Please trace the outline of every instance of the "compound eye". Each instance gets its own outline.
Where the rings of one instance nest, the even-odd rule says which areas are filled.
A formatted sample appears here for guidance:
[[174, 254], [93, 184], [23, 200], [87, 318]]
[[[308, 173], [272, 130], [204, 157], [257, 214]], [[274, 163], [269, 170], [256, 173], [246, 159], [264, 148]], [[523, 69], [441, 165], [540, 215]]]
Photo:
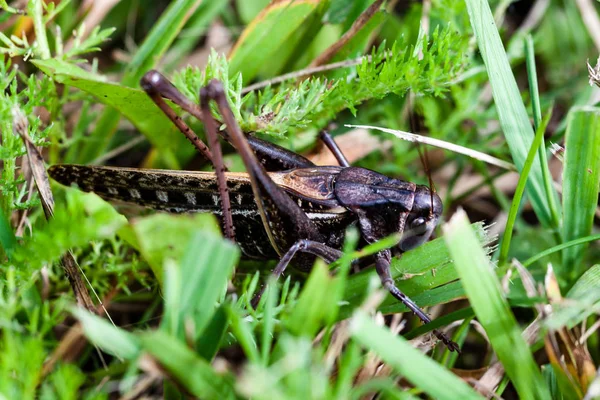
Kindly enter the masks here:
[[410, 228], [416, 230], [417, 230], [422, 227], [424, 227], [426, 224], [425, 218], [421, 217], [417, 217], [419, 218], [415, 218], [410, 224]]

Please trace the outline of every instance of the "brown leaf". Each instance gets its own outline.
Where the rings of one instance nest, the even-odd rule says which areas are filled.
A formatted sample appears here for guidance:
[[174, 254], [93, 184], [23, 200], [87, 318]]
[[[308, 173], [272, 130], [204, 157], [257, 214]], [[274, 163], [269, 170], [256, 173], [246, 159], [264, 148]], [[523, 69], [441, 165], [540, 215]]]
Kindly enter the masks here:
[[[54, 213], [54, 201], [43, 157], [31, 139], [28, 134], [28, 120], [18, 108], [13, 108], [13, 124], [15, 132], [21, 137], [25, 145], [30, 169], [38, 191], [46, 218], [51, 219]], [[78, 305], [87, 309], [92, 312], [95, 312], [94, 304], [83, 280], [78, 266], [71, 252], [69, 251], [63, 255], [61, 263], [71, 285]]]

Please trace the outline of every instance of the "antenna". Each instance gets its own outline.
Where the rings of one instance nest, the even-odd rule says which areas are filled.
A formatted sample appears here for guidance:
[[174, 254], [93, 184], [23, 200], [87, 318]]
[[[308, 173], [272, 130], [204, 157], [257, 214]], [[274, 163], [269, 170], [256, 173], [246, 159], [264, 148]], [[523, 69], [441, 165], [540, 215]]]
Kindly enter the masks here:
[[[418, 151], [421, 162], [423, 166], [428, 179], [429, 186], [430, 190], [430, 218], [433, 214], [433, 210], [434, 202], [433, 197], [436, 192], [435, 186], [432, 179], [430, 170], [429, 165], [428, 153], [426, 149], [423, 154], [420, 142], [416, 142], [417, 151]], [[407, 94], [409, 121], [410, 119], [410, 129], [413, 133], [417, 133], [417, 124], [415, 118], [415, 109], [412, 104], [414, 94], [410, 90]]]

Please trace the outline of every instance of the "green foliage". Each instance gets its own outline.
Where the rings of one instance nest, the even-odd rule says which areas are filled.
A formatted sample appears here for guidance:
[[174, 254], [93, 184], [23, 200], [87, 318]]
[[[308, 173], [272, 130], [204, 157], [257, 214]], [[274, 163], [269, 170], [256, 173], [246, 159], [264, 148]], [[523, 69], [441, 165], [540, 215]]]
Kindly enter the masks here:
[[506, 300], [499, 282], [493, 271], [483, 248], [477, 243], [477, 239], [470, 228], [466, 214], [459, 211], [444, 228], [445, 238], [456, 265], [457, 270], [463, 286], [478, 319], [485, 329], [490, 341], [521, 398], [542, 399], [548, 398], [547, 390], [542, 382], [542, 378], [519, 328]]
[[[471, 21], [493, 90], [499, 118], [506, 136], [506, 140], [517, 168], [522, 171], [528, 151], [533, 140], [533, 131], [512, 72], [490, 9], [487, 1], [479, 0], [467, 0], [467, 4]], [[552, 215], [549, 196], [556, 196], [555, 192], [546, 193], [542, 170], [548, 168], [546, 164], [541, 162], [537, 156], [531, 168], [526, 186], [528, 194], [538, 217], [545, 227], [557, 229], [560, 222]]]
[[482, 398], [469, 386], [438, 364], [425, 357], [403, 339], [395, 337], [391, 332], [378, 326], [364, 312], [358, 312], [352, 319], [350, 329], [354, 338], [362, 345], [369, 348], [401, 373], [404, 377], [436, 399], [478, 399]]
[[[126, 219], [115, 211], [110, 205], [93, 194], [84, 194], [75, 190], [68, 190], [65, 203], [58, 204], [55, 210], [54, 218], [45, 225], [37, 230], [35, 236], [27, 239], [14, 253], [14, 262], [27, 264], [27, 270], [21, 270], [26, 274], [39, 269], [44, 263], [59, 259], [59, 257], [71, 248], [82, 246], [93, 240], [98, 240], [111, 237], [126, 223]], [[73, 221], [79, 222], [73, 225]]]
[[[416, 93], [439, 96], [448, 90], [448, 84], [461, 68], [465, 43], [450, 26], [442, 31], [435, 30], [429, 42], [426, 38], [411, 46], [397, 44], [390, 48], [383, 44], [358, 66], [355, 72], [349, 74], [343, 79], [332, 81], [313, 79], [303, 81], [296, 87], [285, 84], [275, 89], [269, 87], [263, 90], [242, 95], [242, 75], [232, 73], [226, 60], [213, 53], [205, 70], [201, 73], [197, 68], [189, 67], [174, 77], [174, 82], [189, 99], [197, 99], [200, 88], [213, 78], [223, 82], [229, 102], [238, 121], [243, 130], [277, 135], [307, 127], [322, 128], [338, 113], [346, 109], [356, 113], [356, 107], [367, 100], [380, 99], [390, 94], [404, 95], [409, 89]], [[422, 60], [416, 49], [423, 49]]]
[[[563, 199], [563, 241], [574, 240], [592, 233], [594, 214], [598, 204], [598, 193], [600, 186], [600, 109], [589, 107], [584, 108], [576, 108], [571, 111], [567, 128], [566, 140], [565, 163], [563, 175], [564, 194]], [[561, 276], [569, 282], [574, 282], [586, 270], [580, 265], [586, 244], [567, 248], [564, 252], [563, 270]]]

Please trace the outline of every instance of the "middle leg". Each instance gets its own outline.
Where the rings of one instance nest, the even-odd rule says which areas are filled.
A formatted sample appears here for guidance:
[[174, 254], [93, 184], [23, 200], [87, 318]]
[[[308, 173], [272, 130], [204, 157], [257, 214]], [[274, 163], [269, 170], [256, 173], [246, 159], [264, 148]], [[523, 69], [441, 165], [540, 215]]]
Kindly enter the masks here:
[[[339, 259], [343, 254], [343, 252], [339, 250], [326, 245], [322, 243], [309, 240], [301, 239], [296, 242], [282, 257], [275, 268], [272, 272], [272, 275], [277, 281], [288, 267], [294, 257], [298, 252], [311, 254], [322, 259], [329, 264]], [[265, 286], [263, 284], [251, 301], [252, 308], [256, 308], [265, 290]]]

